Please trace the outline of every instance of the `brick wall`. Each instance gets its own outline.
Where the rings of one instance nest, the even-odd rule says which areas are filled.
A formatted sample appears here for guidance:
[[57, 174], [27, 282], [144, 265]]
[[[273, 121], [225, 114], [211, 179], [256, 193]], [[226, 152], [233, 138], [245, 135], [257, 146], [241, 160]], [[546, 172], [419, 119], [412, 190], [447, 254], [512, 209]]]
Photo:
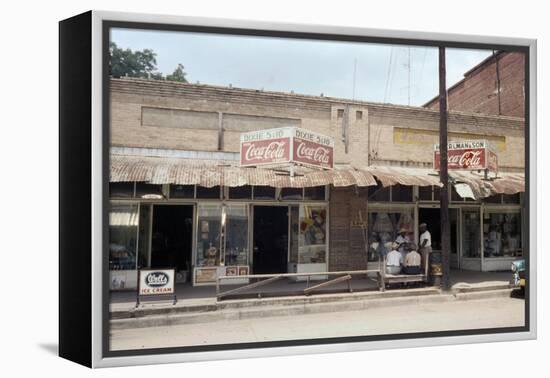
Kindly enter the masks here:
[[[450, 110], [487, 114], [499, 115], [499, 98], [497, 88], [496, 60], [492, 57], [482, 65], [465, 74], [465, 78], [448, 90], [448, 105]], [[510, 53], [504, 52], [496, 55], [498, 62], [500, 81], [500, 115], [524, 118], [524, 77], [525, 61], [523, 53]], [[439, 109], [439, 100], [435, 99], [425, 106], [431, 109]]]
[[357, 227], [351, 227], [351, 220], [358, 218], [358, 211], [362, 212], [363, 219], [367, 220], [368, 216], [366, 209], [367, 200], [365, 191], [356, 192], [355, 188], [331, 188], [330, 213], [330, 226], [329, 271], [358, 270], [367, 269], [367, 255], [365, 251], [362, 233], [362, 229]]

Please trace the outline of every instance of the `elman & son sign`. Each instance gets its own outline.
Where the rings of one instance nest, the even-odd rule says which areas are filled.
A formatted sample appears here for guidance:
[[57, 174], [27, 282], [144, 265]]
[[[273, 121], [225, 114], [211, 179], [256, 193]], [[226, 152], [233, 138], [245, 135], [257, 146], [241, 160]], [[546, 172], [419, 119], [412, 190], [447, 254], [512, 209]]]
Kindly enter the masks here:
[[[498, 172], [498, 156], [485, 140], [471, 141], [448, 142], [448, 156], [447, 158], [449, 170], [487, 170], [493, 172]], [[439, 144], [434, 145], [433, 165], [435, 170], [440, 170], [440, 157]]]

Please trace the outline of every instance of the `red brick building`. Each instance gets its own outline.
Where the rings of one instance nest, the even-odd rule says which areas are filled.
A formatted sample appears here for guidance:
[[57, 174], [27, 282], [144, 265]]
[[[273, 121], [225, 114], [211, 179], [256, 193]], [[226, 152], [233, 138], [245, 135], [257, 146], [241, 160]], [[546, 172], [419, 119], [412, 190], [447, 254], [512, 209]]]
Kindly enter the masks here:
[[[525, 94], [524, 83], [525, 61], [523, 53], [500, 51], [484, 60], [464, 74], [464, 78], [448, 89], [448, 102], [449, 110], [479, 113], [493, 115], [500, 115], [524, 118], [524, 110]], [[423, 105], [428, 109], [439, 109], [438, 96]]]

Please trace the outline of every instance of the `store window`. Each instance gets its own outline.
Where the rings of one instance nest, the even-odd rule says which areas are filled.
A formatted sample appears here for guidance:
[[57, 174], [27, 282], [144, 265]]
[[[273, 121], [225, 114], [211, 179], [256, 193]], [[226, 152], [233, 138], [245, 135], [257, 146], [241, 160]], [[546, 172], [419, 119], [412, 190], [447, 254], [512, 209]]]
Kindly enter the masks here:
[[220, 244], [221, 232], [222, 210], [222, 205], [218, 203], [200, 203], [197, 207], [198, 226], [197, 235], [196, 260], [196, 266], [218, 266], [220, 263]]
[[[222, 229], [224, 226], [225, 232], [225, 254], [224, 265], [228, 266], [233, 265], [248, 265], [248, 207], [244, 204], [227, 204], [223, 210], [226, 215], [222, 215]], [[223, 223], [225, 220], [225, 228]]]
[[412, 202], [413, 200], [413, 186], [409, 186], [401, 185], [398, 184], [391, 187], [392, 194], [391, 197], [392, 202]]
[[281, 199], [284, 200], [302, 200], [303, 198], [303, 189], [301, 188], [282, 188], [281, 191]]
[[326, 197], [325, 198], [326, 192], [326, 187], [324, 186], [319, 186], [315, 187], [308, 187], [304, 189], [304, 199], [307, 200], [319, 200], [324, 201]]
[[368, 189], [368, 201], [382, 202], [386, 202], [390, 201], [390, 193], [391, 187], [383, 187], [381, 183], [380, 184], [379, 182], [377, 186], [369, 186]]
[[412, 208], [411, 209], [389, 210], [369, 210], [368, 221], [369, 241], [369, 250], [368, 257], [370, 261], [376, 260], [381, 256], [387, 253], [391, 250], [393, 242], [397, 240], [399, 234], [403, 230], [403, 237], [410, 242], [415, 242], [414, 225], [414, 212]]
[[515, 193], [517, 194], [510, 194], [512, 195], [504, 194], [502, 196], [502, 202], [505, 204], [520, 204], [521, 202], [521, 197], [520, 193]]
[[274, 187], [264, 186], [254, 186], [253, 190], [254, 198], [254, 199], [261, 200], [275, 200], [276, 190]]
[[431, 186], [421, 186], [418, 188], [419, 200], [422, 201], [432, 201], [433, 199], [433, 187]]
[[137, 267], [136, 255], [138, 234], [138, 204], [111, 204], [109, 216], [109, 270], [135, 270]]
[[220, 186], [209, 187], [211, 188], [201, 186], [197, 186], [196, 189], [196, 198], [199, 199], [220, 199], [221, 197], [221, 190]]
[[326, 263], [327, 243], [327, 210], [326, 206], [312, 205], [301, 205], [299, 211], [299, 232], [298, 255], [298, 264]]
[[139, 210], [139, 232], [138, 255], [138, 268], [150, 266], [149, 257], [150, 239], [151, 233], [150, 235], [151, 218], [152, 214], [151, 212], [152, 204], [142, 203]]
[[485, 210], [483, 219], [484, 247], [484, 257], [513, 257], [522, 256], [521, 231], [521, 214], [519, 210], [512, 210], [508, 211], [504, 210]]
[[251, 199], [252, 197], [252, 187], [247, 185], [248, 186], [230, 187], [228, 189], [228, 193], [229, 199]]
[[141, 198], [163, 198], [162, 185], [159, 185], [149, 184], [141, 182], [137, 182], [136, 185], [136, 197]]
[[134, 182], [110, 182], [109, 185], [109, 192], [111, 198], [130, 198], [134, 197]]
[[468, 258], [478, 258], [481, 256], [480, 249], [480, 213], [478, 209], [462, 209], [462, 256]]
[[195, 195], [195, 186], [193, 185], [170, 185], [170, 198], [174, 198], [193, 199]]

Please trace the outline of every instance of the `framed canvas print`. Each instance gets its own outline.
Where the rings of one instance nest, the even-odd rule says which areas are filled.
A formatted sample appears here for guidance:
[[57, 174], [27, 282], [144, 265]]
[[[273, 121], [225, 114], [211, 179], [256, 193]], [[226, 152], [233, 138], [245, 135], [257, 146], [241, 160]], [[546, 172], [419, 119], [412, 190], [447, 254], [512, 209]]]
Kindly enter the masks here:
[[60, 22], [60, 356], [88, 366], [97, 367], [324, 352], [528, 339], [536, 337], [536, 150], [536, 40], [242, 21], [91, 11]]

